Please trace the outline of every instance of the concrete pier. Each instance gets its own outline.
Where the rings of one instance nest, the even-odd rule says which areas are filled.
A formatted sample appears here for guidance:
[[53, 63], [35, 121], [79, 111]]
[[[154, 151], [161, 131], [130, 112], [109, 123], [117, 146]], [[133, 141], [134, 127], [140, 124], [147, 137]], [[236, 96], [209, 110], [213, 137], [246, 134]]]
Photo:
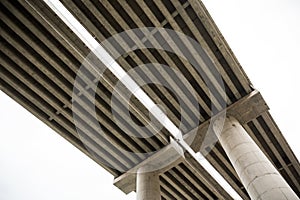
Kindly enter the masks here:
[[299, 199], [296, 195], [273, 165], [263, 153], [238, 121], [233, 117], [226, 117], [224, 125], [217, 120], [215, 122], [213, 127], [218, 136], [220, 142], [231, 162], [249, 195], [254, 200], [290, 200]]
[[159, 173], [147, 169], [149, 169], [146, 165], [145, 167], [141, 167], [138, 171], [137, 175], [136, 186], [137, 200], [160, 200], [161, 198], [160, 192], [160, 188]]

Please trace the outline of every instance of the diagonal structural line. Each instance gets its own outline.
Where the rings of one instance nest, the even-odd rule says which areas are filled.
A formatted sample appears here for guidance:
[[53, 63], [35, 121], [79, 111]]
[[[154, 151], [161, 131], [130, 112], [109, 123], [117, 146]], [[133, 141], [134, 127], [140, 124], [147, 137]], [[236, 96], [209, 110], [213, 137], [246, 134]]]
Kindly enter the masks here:
[[[82, 41], [100, 60], [127, 88], [151, 113], [170, 133], [172, 138], [179, 144], [179, 146], [199, 162], [207, 171], [211, 173], [213, 177], [217, 180], [232, 197], [236, 199], [241, 199], [239, 195], [235, 192], [225, 179], [214, 169], [202, 155], [198, 153], [196, 154], [190, 147], [183, 139], [181, 130], [175, 126], [171, 120], [167, 116], [152, 100], [136, 83], [132, 78], [128, 76], [126, 72], [109, 54], [88, 32], [62, 4], [57, 0], [43, 0], [63, 21]], [[31, 7], [31, 4], [26, 0], [26, 1]]]
[[[178, 139], [182, 140], [182, 133], [173, 123], [167, 116], [152, 100], [139, 86], [130, 76], [128, 76], [126, 72], [104, 48], [92, 37], [62, 4], [57, 7], [53, 2], [55, 1], [44, 0], [48, 5], [71, 29], [86, 45], [88, 48], [92, 50], [97, 57], [127, 88], [151, 113], [170, 133], [174, 139]], [[154, 109], [157, 112], [153, 112]]]

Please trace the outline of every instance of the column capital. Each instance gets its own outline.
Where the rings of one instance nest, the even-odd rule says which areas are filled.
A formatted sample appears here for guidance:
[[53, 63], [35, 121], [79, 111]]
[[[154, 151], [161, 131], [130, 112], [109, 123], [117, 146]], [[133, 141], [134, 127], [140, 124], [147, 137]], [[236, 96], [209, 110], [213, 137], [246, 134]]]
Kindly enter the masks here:
[[[263, 98], [261, 94], [256, 90], [255, 90], [250, 93], [236, 102], [229, 106], [225, 109], [208, 120], [200, 124], [200, 125], [184, 135], [184, 140], [189, 141], [191, 148], [196, 152], [205, 152], [206, 147], [212, 148], [215, 143], [217, 139], [217, 135], [213, 129], [214, 122], [219, 119], [218, 123], [219, 127], [223, 129], [224, 116], [230, 116], [235, 118], [240, 124], [244, 124], [256, 118], [265, 112], [269, 110], [269, 108]], [[221, 121], [223, 117], [223, 122]]]

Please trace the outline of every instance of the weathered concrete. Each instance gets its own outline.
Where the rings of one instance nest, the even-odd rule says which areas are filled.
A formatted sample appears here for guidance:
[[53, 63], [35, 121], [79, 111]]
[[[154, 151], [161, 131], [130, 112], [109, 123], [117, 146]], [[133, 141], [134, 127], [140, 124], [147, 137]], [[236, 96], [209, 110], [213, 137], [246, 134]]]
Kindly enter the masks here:
[[160, 190], [160, 186], [159, 173], [149, 170], [149, 166], [144, 166], [139, 169], [137, 175], [137, 181], [136, 188], [137, 196], [137, 200], [159, 200], [161, 199]]
[[[74, 74], [78, 70], [77, 62], [82, 62], [90, 52], [89, 48], [53, 11], [44, 1], [8, 1], [2, 0], [0, 4], [0, 18], [6, 28], [0, 33], [6, 45], [1, 46], [2, 55], [0, 89], [18, 102], [73, 144], [97, 162], [119, 180], [116, 185], [126, 192], [134, 191], [136, 187], [136, 175], [129, 173], [140, 167], [140, 161], [148, 162], [143, 155], [134, 155], [120, 152], [120, 147], [126, 146], [133, 152], [149, 152], [154, 149], [160, 149], [154, 157], [162, 152], [160, 143], [168, 145], [168, 133], [158, 134], [146, 140], [127, 136], [133, 131], [132, 124], [127, 123], [118, 128], [115, 122], [111, 120], [113, 115], [107, 106], [111, 101], [109, 94], [113, 92], [114, 78], [112, 74], [107, 73], [107, 82], [103, 81], [101, 86], [97, 92], [100, 101], [95, 101], [98, 122], [94, 123], [87, 117], [87, 113], [94, 113], [84, 100], [80, 104], [80, 108], [72, 110], [85, 125], [82, 132], [94, 140], [89, 147], [93, 152], [87, 150], [73, 126], [74, 120], [67, 108], [72, 109], [70, 98], [73, 89], [67, 85], [74, 83]], [[161, 6], [152, 7], [143, 1], [139, 2], [140, 6], [133, 6], [126, 1], [118, 1], [120, 5], [132, 20], [123, 20], [116, 6], [108, 1], [101, 2], [102, 6], [96, 9], [94, 4], [84, 1], [84, 8], [69, 0], [62, 0], [65, 6], [78, 18], [83, 19], [83, 24], [98, 41], [102, 41], [106, 38], [101, 30], [94, 26], [91, 20], [96, 19], [113, 36], [117, 31], [116, 26], [127, 30], [133, 20], [138, 27], [143, 27], [151, 21], [154, 26], [163, 27], [168, 23], [177, 31], [182, 32], [186, 29], [191, 30], [197, 42], [205, 49], [228, 86], [228, 91], [236, 97], [227, 102], [232, 104], [225, 110], [231, 115], [237, 118], [242, 124], [258, 116], [268, 108], [258, 94], [241, 97], [252, 91], [251, 84], [223, 37], [220, 33], [201, 1], [195, 0], [186, 1], [182, 6], [178, 0], [170, 1], [167, 6], [160, 2], [154, 3]], [[170, 189], [161, 183], [162, 188], [170, 190], [161, 193], [164, 198], [170, 193], [170, 199], [192, 199], [191, 192], [197, 195], [205, 194], [208, 199], [216, 199], [211, 194], [219, 193], [218, 199], [231, 199], [226, 196], [226, 192], [211, 176], [210, 178], [193, 157], [185, 156], [187, 161], [182, 163], [176, 162], [187, 168], [178, 171], [178, 176], [184, 176], [191, 171], [197, 176], [195, 180], [187, 179], [181, 182], [172, 181]], [[135, 52], [127, 54], [136, 64], [154, 63], [158, 61], [183, 72], [187, 79], [198, 83], [192, 86], [198, 91], [202, 90], [204, 94], [197, 92], [199, 104], [207, 114], [211, 113], [208, 101], [204, 99], [205, 94], [213, 98], [202, 78], [188, 60], [179, 57], [182, 64], [178, 65], [173, 56], [168, 54], [164, 51], [153, 52], [146, 49], [141, 42], [135, 48], [142, 47], [144, 56]], [[194, 110], [181, 112], [181, 106], [168, 90], [163, 87], [158, 87], [157, 91], [149, 87], [144, 87], [145, 92], [154, 100], [166, 106], [173, 105], [175, 109], [168, 109], [168, 116], [175, 124], [181, 121], [176, 117], [176, 112], [181, 113], [183, 118], [188, 122], [187, 127], [195, 127], [191, 134], [187, 133], [185, 139], [192, 141], [191, 147], [196, 151], [206, 148], [202, 144], [210, 144], [215, 138], [210, 136], [208, 142], [204, 141], [210, 120], [196, 128], [193, 122], [188, 120]], [[274, 153], [274, 159], [279, 161], [290, 185], [294, 185], [299, 195], [299, 184], [297, 185], [300, 170], [299, 163], [272, 118], [269, 116], [264, 119], [267, 127], [276, 138], [279, 145], [265, 139], [265, 148], [271, 149]], [[235, 181], [236, 174], [232, 178], [230, 172], [234, 169], [227, 170], [228, 162], [217, 149], [214, 155], [222, 164], [215, 162], [214, 167], [219, 170], [231, 185], [242, 195], [244, 192]], [[130, 105], [132, 113], [144, 126], [148, 124], [148, 111], [133, 99]], [[174, 48], [180, 48], [181, 42], [177, 43], [168, 35], [163, 35], [154, 39], [154, 45], [159, 48], [164, 48], [162, 41], [174, 43]], [[185, 91], [180, 81], [168, 76], [164, 76], [166, 82], [178, 91], [188, 95], [190, 90]], [[125, 56], [119, 59], [121, 65], [127, 70], [131, 69], [132, 62], [128, 61]], [[119, 41], [122, 48], [132, 47], [132, 39]], [[182, 190], [183, 185], [194, 185], [201, 189], [195, 191]], [[107, 9], [116, 20], [112, 23], [108, 16], [102, 16], [103, 11]], [[159, 71], [150, 69], [147, 77], [156, 78]], [[115, 110], [127, 121], [125, 113], [126, 109], [119, 108]], [[98, 134], [99, 124], [105, 128], [105, 138]], [[165, 15], [164, 19], [160, 20], [156, 18], [154, 12], [161, 12]], [[134, 131], [141, 136], [148, 135], [138, 127]], [[256, 135], [264, 137], [265, 131], [261, 128]], [[80, 86], [79, 90], [87, 93], [88, 87]], [[168, 9], [172, 3], [176, 10], [169, 13]], [[109, 166], [119, 166], [122, 164], [121, 172]], [[202, 189], [200, 184], [196, 185], [200, 180], [207, 186]], [[94, 98], [88, 95], [87, 102], [94, 102]], [[183, 19], [178, 22], [174, 19], [178, 14]], [[85, 76], [85, 80], [91, 83], [90, 76]], [[119, 52], [119, 49], [111, 48], [112, 52]], [[178, 198], [177, 193], [181, 193], [184, 198]], [[92, 15], [86, 15], [86, 10], [91, 11]], [[137, 15], [142, 9], [143, 17]], [[145, 34], [145, 38], [153, 38], [149, 35]], [[194, 52], [194, 47], [188, 51]], [[291, 161], [285, 163], [285, 158]], [[208, 34], [212, 37], [203, 37]], [[41, 47], [47, 45], [47, 49]], [[250, 130], [249, 134], [255, 134]]]
[[143, 166], [147, 166], [151, 165], [152, 167], [147, 169], [151, 171], [156, 171], [156, 173], [162, 174], [180, 163], [184, 161], [183, 152], [180, 153], [180, 148], [176, 142], [174, 142], [171, 138], [171, 143], [152, 155], [131, 169], [119, 176], [115, 178], [114, 183], [114, 185], [127, 194], [135, 190], [137, 186], [136, 185], [136, 179], [137, 174]]
[[[239, 100], [226, 108], [226, 112], [227, 114], [236, 118], [243, 124], [249, 122], [268, 110], [270, 110], [266, 103], [261, 94], [256, 89], [249, 94]], [[195, 152], [200, 152], [204, 155], [208, 153], [205, 149], [208, 147], [213, 148], [217, 139], [215, 135], [211, 129], [210, 124], [214, 119], [209, 119], [185, 135], [184, 138]], [[214, 118], [217, 118], [225, 112], [217, 114]]]
[[245, 188], [253, 200], [272, 200], [277, 199], [283, 200], [299, 199], [280, 174], [247, 133], [240, 123], [233, 117], [227, 117], [223, 126], [217, 119], [214, 123], [213, 128], [217, 135], [221, 144], [235, 169]]

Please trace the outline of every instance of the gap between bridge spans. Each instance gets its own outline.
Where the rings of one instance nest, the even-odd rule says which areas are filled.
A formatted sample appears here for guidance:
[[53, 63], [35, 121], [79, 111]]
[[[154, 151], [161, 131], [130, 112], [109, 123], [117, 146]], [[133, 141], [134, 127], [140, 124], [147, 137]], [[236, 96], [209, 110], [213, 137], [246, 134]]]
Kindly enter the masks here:
[[[44, 0], [49, 6], [72, 30], [92, 51], [96, 48], [99, 48], [99, 44], [97, 42], [81, 25], [65, 8], [60, 2], [56, 1], [52, 1]], [[198, 161], [197, 156], [195, 153], [185, 141], [183, 140], [181, 131], [173, 124], [171, 120], [170, 121], [166, 115], [162, 117], [165, 119], [162, 123], [165, 127], [169, 131], [176, 142], [180, 147], [185, 150], [190, 154]], [[133, 94], [137, 94], [136, 96], [144, 105], [150, 112], [155, 105], [155, 104], [137, 84], [133, 80], [127, 79], [128, 82], [123, 82]], [[101, 49], [96, 51], [99, 57], [103, 63], [107, 64], [107, 66], [115, 76], [122, 80], [122, 77], [127, 74], [113, 59], [111, 61], [111, 56], [103, 49]], [[227, 184], [229, 187], [224, 188], [227, 190], [233, 190], [228, 193], [234, 194], [233, 189]], [[152, 113], [157, 119], [161, 119], [161, 115], [158, 116], [157, 113]], [[161, 111], [159, 107], [155, 110]], [[210, 166], [212, 169], [214, 167]], [[216, 176], [218, 174], [213, 174]], [[223, 181], [226, 182], [223, 178]], [[236, 194], [233, 195], [236, 196]]]

